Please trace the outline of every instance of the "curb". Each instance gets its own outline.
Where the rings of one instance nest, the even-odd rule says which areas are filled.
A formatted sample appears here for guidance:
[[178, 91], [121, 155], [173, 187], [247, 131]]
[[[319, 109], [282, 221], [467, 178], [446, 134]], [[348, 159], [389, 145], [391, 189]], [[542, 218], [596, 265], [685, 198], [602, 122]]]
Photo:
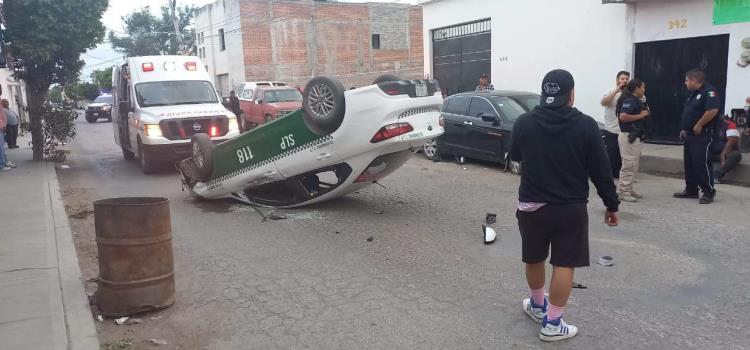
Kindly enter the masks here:
[[[676, 158], [643, 154], [640, 160], [640, 172], [661, 176], [676, 178], [684, 178], [684, 167], [682, 158]], [[742, 162], [722, 180], [722, 184], [727, 184], [743, 186], [750, 186], [750, 164], [746, 163], [745, 158], [750, 157], [750, 153], [744, 153]], [[720, 165], [714, 163], [714, 170]]]
[[56, 243], [58, 268], [58, 274], [60, 285], [66, 332], [68, 342], [67, 349], [72, 350], [96, 350], [100, 347], [93, 318], [86, 295], [81, 273], [78, 263], [77, 255], [73, 241], [71, 228], [65, 211], [54, 164], [47, 162], [46, 167], [48, 172], [47, 181], [51, 207], [54, 233]]

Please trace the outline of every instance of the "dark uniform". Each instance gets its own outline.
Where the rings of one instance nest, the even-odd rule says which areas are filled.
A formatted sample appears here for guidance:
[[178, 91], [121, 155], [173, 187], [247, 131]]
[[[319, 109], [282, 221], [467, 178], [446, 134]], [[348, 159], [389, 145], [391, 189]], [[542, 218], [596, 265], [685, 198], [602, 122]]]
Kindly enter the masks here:
[[[714, 192], [713, 183], [713, 165], [711, 159], [711, 145], [716, 127], [717, 121], [721, 119], [721, 111], [720, 100], [714, 87], [705, 82], [699, 90], [692, 92], [686, 103], [683, 111], [681, 129], [687, 132], [684, 147], [684, 166], [686, 187], [685, 193], [698, 194], [699, 189], [706, 195], [712, 196]], [[704, 125], [701, 135], [696, 135], [693, 130], [694, 126], [703, 116], [705, 112], [714, 109], [719, 109], [719, 112], [713, 120]]]

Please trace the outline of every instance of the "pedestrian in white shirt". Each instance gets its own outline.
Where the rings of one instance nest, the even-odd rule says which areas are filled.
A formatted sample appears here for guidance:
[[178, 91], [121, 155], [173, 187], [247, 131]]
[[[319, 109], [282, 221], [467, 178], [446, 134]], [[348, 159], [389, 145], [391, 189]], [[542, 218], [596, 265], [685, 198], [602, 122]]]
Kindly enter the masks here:
[[630, 80], [630, 73], [626, 71], [619, 71], [616, 77], [616, 87], [604, 93], [600, 103], [604, 108], [605, 130], [604, 132], [605, 136], [604, 140], [611, 167], [613, 178], [618, 179], [622, 164], [622, 160], [618, 142], [618, 136], [620, 132], [619, 121], [616, 115], [616, 105], [622, 91]]

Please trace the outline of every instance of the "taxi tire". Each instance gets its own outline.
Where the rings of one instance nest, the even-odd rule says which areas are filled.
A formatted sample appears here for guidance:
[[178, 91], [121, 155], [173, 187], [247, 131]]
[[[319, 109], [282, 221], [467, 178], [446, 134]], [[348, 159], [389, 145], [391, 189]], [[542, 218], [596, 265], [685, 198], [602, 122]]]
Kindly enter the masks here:
[[[344, 93], [346, 88], [337, 80], [329, 77], [317, 77], [310, 80], [305, 87], [303, 97], [303, 120], [306, 125], [312, 132], [318, 136], [323, 136], [328, 135], [336, 131], [340, 126], [343, 121], [346, 105]], [[320, 89], [327, 89], [331, 93], [332, 99], [332, 108], [324, 114], [320, 114], [320, 109], [316, 110], [315, 106], [311, 106], [311, 98], [313, 102], [321, 98], [321, 96], [316, 96]]]
[[390, 74], [384, 74], [379, 76], [374, 80], [373, 85], [374, 85], [385, 82], [398, 81], [403, 80], [397, 76]]
[[[204, 133], [199, 133], [191, 136], [191, 148], [193, 160], [193, 164], [195, 165], [195, 180], [202, 182], [204, 182], [208, 180], [212, 174], [213, 168], [212, 161], [213, 151], [213, 144], [209, 136]], [[196, 156], [200, 156], [203, 162], [196, 163]]]

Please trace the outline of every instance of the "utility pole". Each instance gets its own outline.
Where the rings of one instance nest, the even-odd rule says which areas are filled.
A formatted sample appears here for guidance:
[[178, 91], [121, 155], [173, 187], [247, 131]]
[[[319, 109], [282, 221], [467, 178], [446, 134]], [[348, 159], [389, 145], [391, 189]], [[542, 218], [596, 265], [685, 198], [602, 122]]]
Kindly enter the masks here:
[[169, 0], [170, 7], [171, 11], [171, 17], [174, 29], [177, 44], [178, 48], [178, 54], [182, 54], [183, 52], [182, 36], [180, 32], [177, 18], [176, 7], [176, 0]]

